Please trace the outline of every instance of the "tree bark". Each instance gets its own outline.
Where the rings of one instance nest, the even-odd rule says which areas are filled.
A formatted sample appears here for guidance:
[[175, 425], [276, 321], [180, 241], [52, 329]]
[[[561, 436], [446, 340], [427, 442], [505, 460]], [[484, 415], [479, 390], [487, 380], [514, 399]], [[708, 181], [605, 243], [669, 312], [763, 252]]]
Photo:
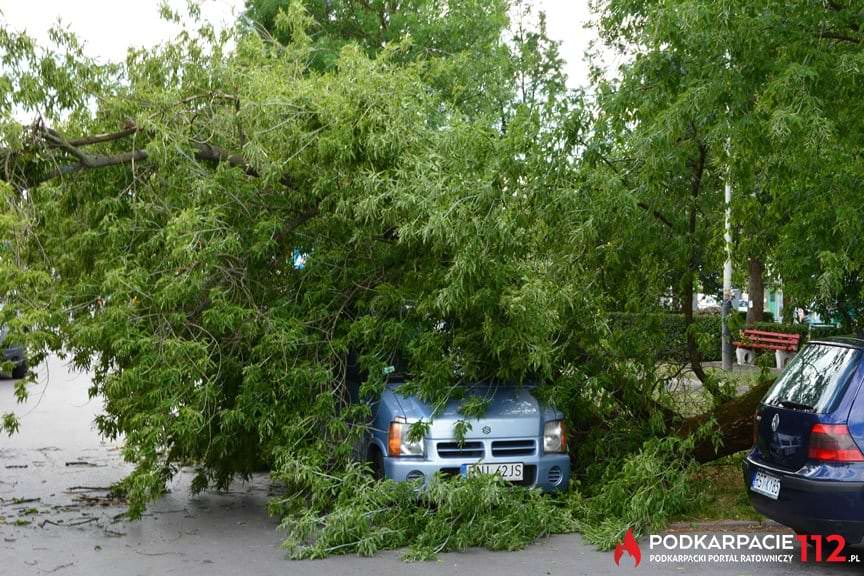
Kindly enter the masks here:
[[[698, 147], [698, 154], [693, 163], [693, 172], [691, 180], [691, 199], [689, 209], [687, 234], [688, 254], [687, 268], [682, 288], [682, 306], [685, 319], [687, 348], [687, 356], [694, 375], [704, 384], [708, 384], [708, 378], [702, 366], [702, 356], [692, 330], [694, 317], [693, 306], [695, 287], [695, 279], [698, 273], [698, 258], [695, 238], [698, 220], [698, 209], [697, 202], [700, 194], [707, 154], [707, 146], [701, 142]], [[708, 388], [713, 395], [716, 390]]]
[[750, 448], [753, 443], [753, 419], [761, 401], [774, 380], [769, 380], [754, 387], [745, 394], [722, 404], [707, 413], [687, 419], [677, 428], [677, 434], [681, 436], [688, 436], [712, 418], [716, 420], [719, 429], [720, 439], [720, 444], [715, 446], [712, 438], [701, 439], [696, 444], [693, 454], [696, 460], [701, 463], [712, 461]]
[[704, 384], [707, 382], [708, 378], [702, 366], [702, 355], [692, 330], [692, 326], [694, 322], [693, 302], [694, 290], [694, 284], [693, 273], [688, 273], [684, 283], [682, 292], [681, 303], [685, 320], [686, 332], [687, 358], [690, 364], [691, 369], [695, 376]]
[[[4, 161], [7, 167], [6, 174], [0, 174], [0, 180], [5, 181], [20, 189], [32, 188], [44, 182], [86, 170], [98, 169], [147, 161], [150, 157], [144, 147], [134, 148], [130, 150], [114, 154], [88, 153], [84, 147], [100, 143], [119, 141], [139, 132], [139, 128], [130, 122], [120, 130], [110, 133], [90, 135], [76, 139], [68, 140], [59, 132], [39, 122], [29, 128], [49, 148], [59, 151], [75, 160], [71, 163], [65, 163], [59, 158], [52, 158], [53, 168], [45, 173], [40, 173], [30, 178], [20, 176], [29, 173], [27, 167], [14, 167], [16, 157], [25, 151], [0, 147], [0, 160]], [[259, 177], [258, 171], [241, 154], [232, 152], [208, 142], [189, 141], [196, 160], [217, 164], [224, 163], [243, 170], [249, 177]], [[279, 182], [289, 188], [293, 183], [286, 173]], [[10, 166], [17, 169], [10, 171]], [[25, 164], [33, 160], [27, 159]]]
[[764, 321], [764, 266], [761, 260], [757, 258], [752, 258], [749, 260], [748, 289], [748, 293], [751, 304], [747, 311], [746, 320], [748, 324]]

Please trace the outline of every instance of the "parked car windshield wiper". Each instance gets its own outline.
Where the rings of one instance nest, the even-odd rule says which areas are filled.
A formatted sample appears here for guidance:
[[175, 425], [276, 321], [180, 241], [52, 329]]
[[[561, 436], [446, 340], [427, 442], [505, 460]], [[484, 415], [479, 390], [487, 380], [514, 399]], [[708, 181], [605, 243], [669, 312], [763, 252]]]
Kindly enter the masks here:
[[815, 411], [815, 407], [805, 404], [789, 400], [779, 400], [774, 404], [787, 408], [795, 410], [808, 411]]

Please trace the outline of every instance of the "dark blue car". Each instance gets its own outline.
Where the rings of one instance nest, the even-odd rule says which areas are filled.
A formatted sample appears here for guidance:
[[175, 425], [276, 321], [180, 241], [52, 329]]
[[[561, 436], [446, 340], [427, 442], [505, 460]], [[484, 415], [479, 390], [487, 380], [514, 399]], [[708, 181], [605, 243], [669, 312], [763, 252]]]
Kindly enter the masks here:
[[864, 534], [864, 397], [864, 340], [838, 338], [811, 342], [793, 359], [764, 398], [756, 414], [754, 427], [755, 445], [743, 463], [744, 478], [753, 506], [761, 513], [803, 534], [842, 534], [848, 543], [860, 543]]

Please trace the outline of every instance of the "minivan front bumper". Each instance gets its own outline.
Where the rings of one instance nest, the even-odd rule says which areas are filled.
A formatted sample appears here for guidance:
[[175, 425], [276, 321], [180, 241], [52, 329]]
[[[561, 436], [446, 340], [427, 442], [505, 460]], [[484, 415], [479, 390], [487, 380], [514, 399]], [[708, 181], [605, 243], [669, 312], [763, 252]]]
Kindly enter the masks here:
[[[859, 543], [864, 536], [864, 480], [830, 480], [808, 477], [796, 472], [782, 470], [757, 461], [752, 454], [743, 460], [743, 476], [751, 503], [758, 512], [800, 533], [826, 534], [842, 534], [849, 543]], [[780, 479], [781, 486], [777, 501], [750, 490], [756, 470]]]
[[480, 462], [488, 464], [520, 462], [524, 464], [524, 480], [514, 484], [532, 487], [537, 487], [550, 492], [566, 489], [569, 483], [570, 473], [570, 460], [567, 454], [536, 454], [504, 457], [472, 458], [442, 458], [433, 453], [427, 447], [427, 455], [423, 457], [391, 457], [385, 456], [383, 460], [385, 477], [398, 481], [422, 479], [425, 483], [435, 474], [440, 472], [444, 475], [459, 475], [463, 464], [476, 464]]

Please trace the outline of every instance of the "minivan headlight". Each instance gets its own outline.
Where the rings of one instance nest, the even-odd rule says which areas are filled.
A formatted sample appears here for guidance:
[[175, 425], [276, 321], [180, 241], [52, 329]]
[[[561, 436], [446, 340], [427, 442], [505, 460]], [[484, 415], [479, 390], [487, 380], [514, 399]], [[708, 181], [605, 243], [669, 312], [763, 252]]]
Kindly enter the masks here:
[[388, 455], [392, 457], [405, 456], [424, 456], [424, 442], [422, 438], [412, 441], [409, 438], [410, 424], [401, 422], [391, 422], [388, 435]]
[[567, 449], [566, 431], [562, 420], [548, 421], [544, 426], [544, 453], [565, 453]]

